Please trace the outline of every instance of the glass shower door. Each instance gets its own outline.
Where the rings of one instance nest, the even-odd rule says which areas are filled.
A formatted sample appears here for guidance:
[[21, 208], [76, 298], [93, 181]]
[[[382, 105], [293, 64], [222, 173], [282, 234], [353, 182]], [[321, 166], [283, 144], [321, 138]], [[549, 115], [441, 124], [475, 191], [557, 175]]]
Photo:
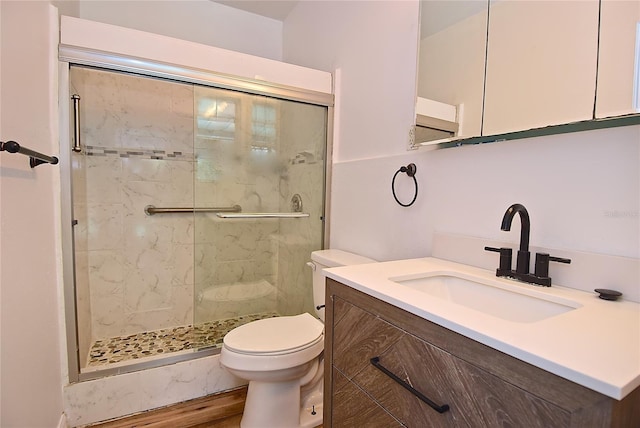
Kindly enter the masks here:
[[240, 324], [265, 317], [313, 312], [311, 273], [307, 265], [311, 251], [322, 248], [323, 228], [327, 108], [313, 105], [206, 87], [194, 87], [195, 139], [194, 197], [196, 206], [230, 208], [238, 206], [239, 213], [226, 214], [214, 212], [195, 215], [195, 328], [201, 330], [203, 346], [220, 345], [223, 333]]
[[72, 154], [72, 173], [76, 280], [75, 284], [80, 365], [85, 371], [157, 357], [184, 348], [186, 340], [166, 346], [162, 336], [178, 335], [193, 322], [193, 213], [149, 216], [144, 210], [149, 204], [158, 207], [193, 207], [193, 85], [109, 71], [73, 66], [70, 71], [70, 91], [80, 97], [81, 152]]
[[219, 346], [225, 333], [235, 326], [260, 318], [313, 312], [311, 272], [307, 266], [311, 251], [322, 248], [324, 232], [324, 195], [327, 130], [327, 107], [172, 81], [72, 65], [70, 72], [70, 96], [79, 95], [81, 151], [72, 153], [72, 188], [77, 346], [82, 374], [160, 359]]

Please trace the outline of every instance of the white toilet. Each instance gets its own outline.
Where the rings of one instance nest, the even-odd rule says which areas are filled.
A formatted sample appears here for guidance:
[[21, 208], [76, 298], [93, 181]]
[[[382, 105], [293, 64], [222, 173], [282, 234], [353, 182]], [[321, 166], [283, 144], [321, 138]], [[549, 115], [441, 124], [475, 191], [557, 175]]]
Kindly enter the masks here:
[[285, 428], [314, 427], [322, 424], [323, 374], [324, 325], [325, 279], [323, 268], [376, 262], [371, 259], [344, 251], [331, 249], [312, 252], [310, 264], [313, 270], [313, 295], [318, 319], [307, 313], [294, 316], [285, 316], [255, 321], [235, 328], [224, 337], [220, 361], [225, 368], [238, 377], [250, 381], [241, 424], [241, 428]]

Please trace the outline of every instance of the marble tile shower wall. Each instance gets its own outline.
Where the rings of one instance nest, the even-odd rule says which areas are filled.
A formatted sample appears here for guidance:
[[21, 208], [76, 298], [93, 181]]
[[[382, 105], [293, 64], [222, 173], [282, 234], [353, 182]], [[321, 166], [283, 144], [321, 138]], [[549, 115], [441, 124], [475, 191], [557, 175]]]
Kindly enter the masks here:
[[[84, 152], [74, 156], [74, 213], [78, 223], [75, 229], [76, 243], [77, 278], [79, 316], [81, 336], [86, 336], [83, 326], [91, 325], [91, 338], [102, 338], [191, 323], [193, 311], [193, 260], [194, 224], [192, 215], [146, 216], [143, 208], [149, 204], [160, 206], [193, 206], [193, 91], [192, 86], [74, 67], [71, 73], [72, 90], [81, 95], [81, 118]], [[83, 318], [91, 317], [89, 325]]]
[[[279, 224], [278, 220], [240, 219], [219, 219], [213, 213], [196, 217], [195, 260], [196, 324], [213, 320], [276, 310], [277, 291], [274, 285], [278, 274], [276, 262], [278, 254], [275, 240], [279, 233]], [[244, 94], [235, 94], [231, 97], [236, 107], [235, 136], [233, 141], [196, 135], [195, 141], [197, 164], [195, 187], [196, 204], [202, 206], [227, 206], [240, 205], [243, 212], [278, 212], [278, 195], [279, 177], [274, 166], [277, 162], [275, 153], [252, 149], [253, 139], [250, 119], [253, 96]], [[197, 100], [202, 98], [215, 99], [230, 98], [229, 94], [217, 89], [197, 87], [195, 96]]]
[[[195, 313], [196, 323], [207, 322], [219, 319], [275, 310], [276, 291], [273, 286], [277, 273], [274, 262], [277, 258], [277, 249], [274, 245], [274, 237], [278, 236], [279, 226], [277, 221], [271, 220], [235, 219], [219, 219], [213, 213], [197, 216], [195, 227], [195, 290], [196, 294]], [[210, 206], [231, 206], [237, 204], [246, 212], [262, 212], [270, 211], [268, 203], [257, 204], [255, 195], [269, 195], [269, 192], [255, 189], [271, 181], [265, 177], [257, 177], [258, 183], [229, 183], [225, 186], [223, 179], [215, 185], [198, 180], [196, 184], [196, 193], [197, 205]]]
[[[310, 217], [291, 221], [283, 221], [278, 242], [278, 269], [279, 273], [277, 282], [278, 296], [278, 313], [285, 315], [291, 315], [298, 314], [302, 310], [315, 315], [312, 288], [312, 272], [306, 264], [310, 259], [310, 252], [321, 249], [322, 241], [322, 229], [317, 224], [323, 214], [321, 206], [311, 197], [314, 193], [318, 193], [323, 187], [324, 167], [324, 164], [294, 166], [290, 172], [290, 181], [296, 184], [294, 193], [300, 194], [308, 203], [303, 210], [310, 213]], [[283, 205], [289, 209], [290, 199], [283, 198]], [[311, 185], [315, 182], [315, 190]]]

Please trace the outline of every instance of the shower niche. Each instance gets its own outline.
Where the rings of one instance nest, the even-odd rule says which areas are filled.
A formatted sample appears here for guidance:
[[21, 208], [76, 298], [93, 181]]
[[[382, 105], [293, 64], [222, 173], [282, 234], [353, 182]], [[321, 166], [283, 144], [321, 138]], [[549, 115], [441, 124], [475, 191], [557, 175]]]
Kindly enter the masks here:
[[[69, 125], [76, 130], [80, 152], [71, 152], [71, 199], [74, 224], [73, 230], [76, 324], [80, 373], [89, 373], [147, 363], [202, 352], [216, 352], [226, 332], [239, 324], [266, 317], [313, 312], [310, 274], [306, 263], [312, 251], [323, 247], [328, 106], [115, 71], [72, 65], [69, 72], [69, 103], [77, 102], [77, 122]], [[304, 211], [292, 216], [292, 196], [297, 195], [304, 203]]]

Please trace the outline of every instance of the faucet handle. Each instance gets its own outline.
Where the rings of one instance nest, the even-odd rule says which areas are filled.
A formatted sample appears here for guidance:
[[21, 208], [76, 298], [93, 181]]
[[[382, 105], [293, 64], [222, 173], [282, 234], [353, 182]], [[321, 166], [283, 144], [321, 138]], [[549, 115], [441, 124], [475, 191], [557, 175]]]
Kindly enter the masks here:
[[551, 256], [547, 253], [536, 253], [535, 266], [535, 276], [542, 278], [547, 278], [549, 274], [549, 263], [550, 261], [568, 264], [570, 264], [571, 260], [566, 258], [562, 258]]
[[571, 259], [566, 258], [562, 258], [553, 256], [549, 256], [549, 260], [551, 261], [558, 262], [562, 263], [569, 264], [571, 263]]
[[496, 252], [500, 253], [500, 258], [499, 267], [497, 271], [497, 276], [503, 276], [507, 273], [511, 271], [512, 261], [512, 249], [503, 247], [500, 248], [490, 247], [487, 246], [483, 248], [487, 251]]

